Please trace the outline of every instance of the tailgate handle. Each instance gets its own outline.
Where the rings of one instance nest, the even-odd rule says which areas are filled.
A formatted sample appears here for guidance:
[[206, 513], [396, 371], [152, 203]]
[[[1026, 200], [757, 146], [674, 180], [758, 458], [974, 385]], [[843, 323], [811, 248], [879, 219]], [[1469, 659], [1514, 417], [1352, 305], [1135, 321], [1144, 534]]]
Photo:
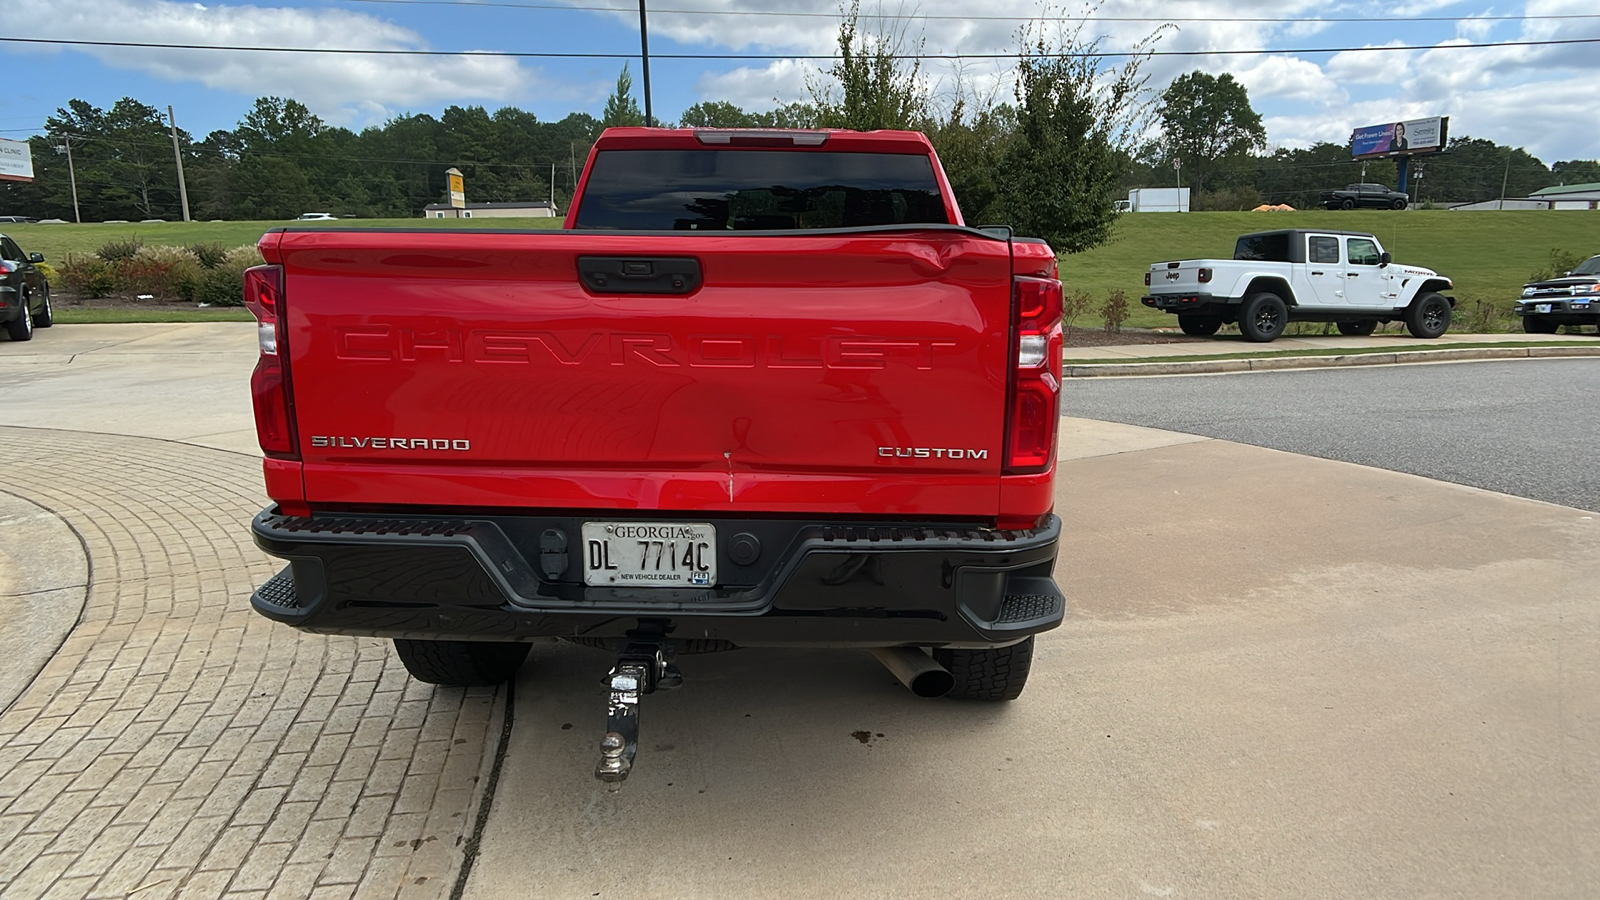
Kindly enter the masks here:
[[692, 257], [652, 257], [580, 256], [577, 260], [578, 274], [585, 287], [591, 292], [601, 294], [652, 294], [685, 295], [697, 290], [703, 280], [699, 260]]

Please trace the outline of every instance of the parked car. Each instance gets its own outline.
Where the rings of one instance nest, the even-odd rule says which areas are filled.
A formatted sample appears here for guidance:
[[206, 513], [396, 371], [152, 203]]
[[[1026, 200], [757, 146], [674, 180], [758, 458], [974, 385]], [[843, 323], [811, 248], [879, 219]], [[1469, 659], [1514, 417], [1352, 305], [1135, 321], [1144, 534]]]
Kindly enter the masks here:
[[1560, 277], [1525, 285], [1513, 312], [1521, 316], [1524, 332], [1537, 334], [1552, 334], [1562, 325], [1600, 325], [1600, 254], [1588, 259]]
[[1054, 251], [1042, 241], [964, 224], [930, 141], [916, 132], [606, 129], [592, 150], [563, 231], [455, 232], [280, 226], [259, 242], [267, 264], [245, 272], [245, 302], [260, 321], [261, 355], [252, 383], [270, 506], [251, 524], [256, 544], [289, 564], [251, 597], [261, 615], [311, 632], [391, 638], [412, 677], [435, 684], [487, 684], [511, 679], [535, 640], [554, 637], [612, 652], [599, 778], [620, 782], [636, 753], [640, 695], [680, 684], [675, 654], [734, 648], [870, 649], [915, 694], [1003, 702], [1022, 693], [1037, 634], [1061, 625], [1067, 604], [1052, 575], [1063, 524], [1052, 508], [1061, 381], [1062, 289]]
[[26, 341], [32, 338], [35, 327], [50, 327], [53, 323], [49, 284], [37, 264], [44, 262], [44, 256], [39, 253], [25, 253], [13, 239], [0, 233], [0, 321], [12, 341]]
[[1377, 208], [1402, 210], [1407, 208], [1409, 201], [1409, 194], [1389, 189], [1384, 184], [1349, 184], [1342, 190], [1321, 191], [1321, 204], [1329, 209]]
[[0, 217], [0, 224], [26, 224], [38, 222], [38, 220], [30, 217], [10, 215], [4, 215]]
[[1416, 338], [1437, 338], [1448, 329], [1455, 300], [1439, 293], [1452, 288], [1452, 281], [1428, 269], [1394, 264], [1375, 236], [1366, 233], [1295, 229], [1247, 234], [1238, 238], [1232, 260], [1202, 259], [1155, 263], [1144, 276], [1151, 293], [1140, 300], [1146, 306], [1175, 314], [1184, 333], [1199, 336], [1215, 334], [1223, 324], [1237, 322], [1242, 334], [1251, 341], [1268, 342], [1281, 335], [1290, 321], [1334, 322], [1342, 334], [1356, 336], [1372, 335], [1379, 323], [1401, 320]]
[[337, 216], [324, 212], [309, 212], [300, 214], [297, 218], [297, 221], [337, 220]]

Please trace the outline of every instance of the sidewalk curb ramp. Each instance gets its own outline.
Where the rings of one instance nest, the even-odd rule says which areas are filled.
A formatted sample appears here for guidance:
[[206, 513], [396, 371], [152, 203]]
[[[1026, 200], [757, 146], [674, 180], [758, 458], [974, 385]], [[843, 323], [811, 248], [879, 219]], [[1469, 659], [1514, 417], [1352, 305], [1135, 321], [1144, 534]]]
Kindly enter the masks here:
[[1449, 361], [1600, 356], [1600, 346], [1554, 346], [1514, 347], [1452, 348], [1315, 356], [1203, 359], [1181, 361], [1075, 364], [1065, 365], [1063, 375], [1068, 378], [1225, 373], [1407, 364]]

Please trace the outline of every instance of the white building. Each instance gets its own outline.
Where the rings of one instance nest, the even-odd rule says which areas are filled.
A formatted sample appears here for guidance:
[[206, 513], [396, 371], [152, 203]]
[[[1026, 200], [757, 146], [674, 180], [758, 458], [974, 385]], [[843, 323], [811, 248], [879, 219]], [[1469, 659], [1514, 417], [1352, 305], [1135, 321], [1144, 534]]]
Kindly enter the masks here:
[[525, 202], [501, 202], [467, 203], [465, 209], [459, 209], [446, 204], [432, 204], [425, 206], [423, 217], [428, 218], [548, 218], [560, 216], [560, 211], [549, 201], [529, 201]]
[[1531, 193], [1528, 197], [1500, 199], [1452, 206], [1451, 210], [1559, 210], [1587, 210], [1600, 209], [1600, 182], [1548, 187]]

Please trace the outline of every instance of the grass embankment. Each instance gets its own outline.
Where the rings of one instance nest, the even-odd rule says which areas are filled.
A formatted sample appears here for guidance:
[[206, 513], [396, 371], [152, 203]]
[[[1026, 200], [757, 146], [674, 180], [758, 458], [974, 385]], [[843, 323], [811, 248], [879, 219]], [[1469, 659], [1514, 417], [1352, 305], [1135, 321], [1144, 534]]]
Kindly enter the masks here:
[[[1399, 262], [1425, 266], [1455, 279], [1459, 326], [1474, 301], [1491, 302], [1507, 313], [1529, 274], [1547, 265], [1553, 248], [1585, 256], [1600, 253], [1600, 211], [1340, 211], [1308, 210], [1290, 212], [1214, 212], [1179, 214], [1125, 214], [1118, 219], [1109, 245], [1062, 258], [1061, 271], [1068, 288], [1088, 290], [1097, 309], [1109, 290], [1121, 288], [1130, 300], [1129, 327], [1173, 327], [1176, 318], [1139, 306], [1144, 273], [1153, 261], [1229, 256], [1239, 233], [1280, 228], [1319, 228], [1373, 232]], [[215, 242], [228, 246], [255, 243], [268, 228], [289, 224], [317, 227], [323, 223], [225, 222], [29, 225], [3, 226], [27, 251], [43, 252], [50, 261], [60, 261], [69, 253], [91, 253], [106, 242], [136, 237], [150, 244], [184, 245]], [[557, 228], [561, 219], [406, 219], [354, 219], [325, 224], [335, 227], [473, 229], [494, 228]], [[183, 311], [106, 310], [65, 311], [60, 321], [191, 321]], [[1075, 327], [1096, 327], [1101, 319], [1095, 310], [1076, 320]]]
[[[268, 229], [285, 225], [316, 227], [478, 229], [488, 228], [531, 229], [560, 227], [561, 218], [407, 219], [351, 219], [334, 222], [287, 222], [277, 221], [55, 224], [5, 224], [0, 229], [14, 238], [26, 251], [43, 253], [49, 262], [59, 265], [70, 254], [91, 254], [108, 242], [137, 238], [147, 244], [185, 246], [204, 243], [218, 243], [230, 247], [256, 243]], [[57, 307], [54, 320], [64, 324], [167, 322], [252, 321], [252, 316], [243, 309], [142, 309], [132, 304], [103, 308]]]
[[[1238, 234], [1281, 228], [1317, 228], [1372, 232], [1399, 262], [1431, 268], [1454, 280], [1459, 315], [1475, 301], [1491, 302], [1507, 313], [1531, 273], [1548, 265], [1551, 249], [1567, 250], [1583, 257], [1600, 253], [1600, 211], [1486, 211], [1454, 212], [1446, 210], [1352, 211], [1307, 210], [1290, 212], [1221, 212], [1174, 214], [1125, 214], [1118, 218], [1111, 244], [1084, 253], [1062, 256], [1061, 274], [1069, 289], [1081, 288], [1090, 292], [1097, 307], [1111, 288], [1126, 291], [1132, 311], [1127, 327], [1174, 327], [1176, 317], [1147, 309], [1137, 302], [1145, 291], [1142, 277], [1150, 264], [1165, 260], [1230, 257]], [[1100, 321], [1093, 311], [1074, 324], [1092, 327]]]
[[187, 245], [216, 242], [228, 247], [256, 243], [268, 229], [283, 226], [366, 228], [480, 229], [487, 228], [525, 229], [560, 227], [562, 219], [530, 218], [419, 219], [352, 219], [316, 222], [265, 221], [164, 223], [4, 224], [0, 229], [15, 239], [26, 251], [43, 253], [50, 262], [60, 262], [69, 253], [92, 253], [107, 242], [136, 238], [150, 245]]

